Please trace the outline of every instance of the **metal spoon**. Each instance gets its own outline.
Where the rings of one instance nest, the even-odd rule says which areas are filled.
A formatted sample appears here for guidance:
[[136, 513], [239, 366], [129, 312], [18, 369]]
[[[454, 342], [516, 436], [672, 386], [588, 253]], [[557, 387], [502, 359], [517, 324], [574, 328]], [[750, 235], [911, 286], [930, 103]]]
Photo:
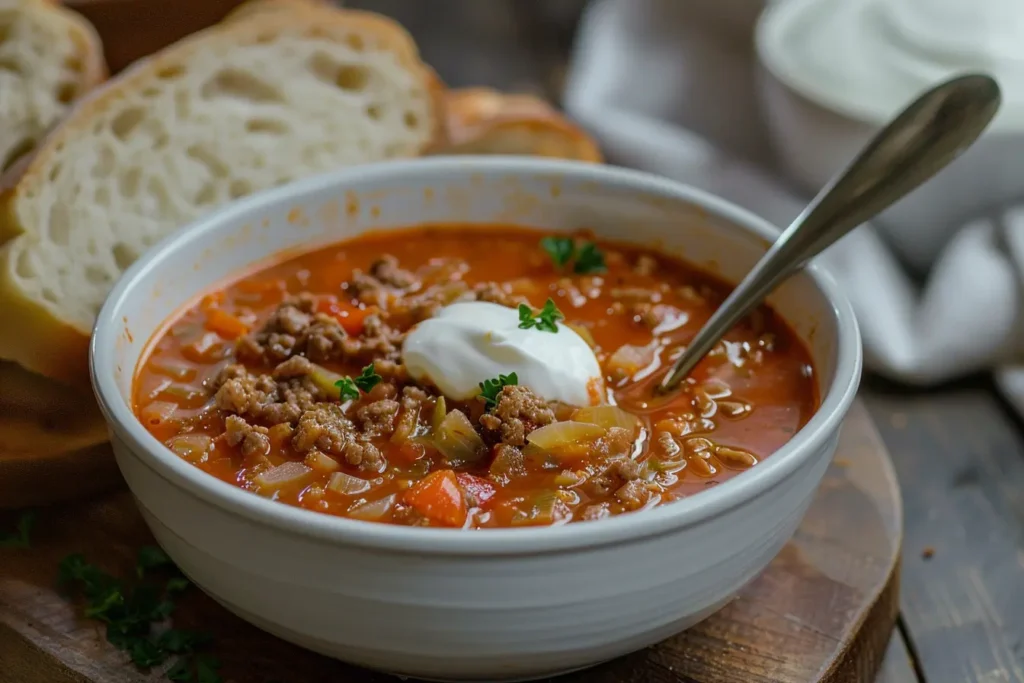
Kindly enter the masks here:
[[1001, 100], [999, 87], [992, 78], [980, 73], [953, 78], [933, 88], [914, 101], [873, 138], [850, 165], [825, 186], [808, 206], [787, 228], [701, 329], [657, 388], [659, 394], [675, 389], [694, 367], [740, 319], [761, 303], [775, 287], [827, 247], [913, 190], [957, 157], [974, 142], [996, 114]]

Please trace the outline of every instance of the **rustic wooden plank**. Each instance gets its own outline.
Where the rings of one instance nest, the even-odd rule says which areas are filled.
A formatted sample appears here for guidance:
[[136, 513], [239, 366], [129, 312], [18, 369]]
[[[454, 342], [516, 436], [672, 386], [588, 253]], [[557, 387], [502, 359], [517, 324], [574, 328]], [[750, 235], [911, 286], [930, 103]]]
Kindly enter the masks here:
[[976, 380], [929, 392], [904, 391], [873, 381], [864, 397], [892, 453], [902, 487], [905, 510], [902, 605], [903, 617], [926, 680], [930, 683], [1024, 683], [1024, 443], [1019, 422], [1005, 409], [987, 380]]
[[893, 634], [875, 683], [922, 683], [916, 673], [902, 633], [897, 629]]
[[[838, 455], [796, 536], [766, 571], [720, 612], [694, 628], [659, 645], [587, 671], [560, 679], [557, 683], [680, 683], [705, 680], [720, 683], [859, 683], [873, 678], [885, 653], [898, 608], [897, 569], [901, 514], [892, 466], [863, 406], [857, 405], [844, 428]], [[32, 548], [0, 550], [0, 683], [130, 683], [162, 680], [156, 673], [144, 677], [126, 664], [126, 657], [105, 642], [102, 629], [77, 617], [75, 607], [54, 589], [57, 563], [70, 552], [81, 552], [121, 576], [130, 573], [136, 548], [152, 541], [129, 497], [124, 493], [85, 505], [48, 509], [40, 517]], [[350, 667], [298, 649], [246, 625], [195, 590], [183, 600], [175, 624], [188, 628], [200, 627], [215, 635], [214, 653], [225, 662], [225, 680], [263, 683], [278, 680], [294, 683], [380, 683], [390, 677]], [[10, 515], [0, 514], [0, 529], [11, 523]]]

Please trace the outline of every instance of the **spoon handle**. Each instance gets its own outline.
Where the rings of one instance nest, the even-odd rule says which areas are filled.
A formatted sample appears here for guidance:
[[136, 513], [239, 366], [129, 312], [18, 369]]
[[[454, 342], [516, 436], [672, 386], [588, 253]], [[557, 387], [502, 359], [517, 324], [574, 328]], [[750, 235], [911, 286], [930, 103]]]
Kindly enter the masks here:
[[782, 281], [830, 245], [920, 185], [958, 156], [975, 141], [997, 112], [1001, 98], [998, 86], [992, 78], [977, 73], [953, 78], [925, 92], [876, 135], [844, 171], [835, 177], [787, 228], [701, 329], [660, 385], [661, 392], [671, 391], [736, 323], [758, 305]]

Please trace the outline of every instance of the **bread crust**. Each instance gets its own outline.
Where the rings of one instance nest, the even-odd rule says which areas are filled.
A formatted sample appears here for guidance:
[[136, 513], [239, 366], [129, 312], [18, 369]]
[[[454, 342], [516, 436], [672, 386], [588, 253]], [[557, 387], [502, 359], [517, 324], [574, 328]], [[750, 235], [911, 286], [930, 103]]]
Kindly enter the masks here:
[[[278, 29], [284, 19], [265, 5], [262, 10], [257, 7], [190, 36], [138, 62], [118, 76], [76, 102], [67, 116], [28, 157], [15, 164], [0, 181], [0, 273], [0, 307], [4, 311], [0, 329], [0, 357], [15, 361], [33, 372], [76, 386], [89, 386], [87, 351], [91, 330], [61, 319], [58, 313], [25, 295], [14, 282], [12, 274], [17, 267], [14, 249], [18, 239], [31, 239], [32, 229], [22, 224], [16, 210], [27, 189], [46, 184], [45, 169], [68, 140], [86, 134], [95, 119], [154, 79], [158, 79], [161, 71], [185, 62], [208, 41], [246, 44]], [[431, 68], [422, 62], [416, 44], [404, 28], [389, 18], [370, 12], [337, 8], [314, 0], [257, 0], [257, 3], [290, 3], [288, 21], [310, 27], [310, 31], [328, 31], [343, 26], [346, 31], [376, 36], [411, 73], [418, 75], [432, 102], [431, 134], [418, 153], [423, 153], [443, 143], [445, 136], [443, 113], [445, 87]]]
[[514, 154], [563, 158], [600, 163], [602, 158], [599, 148], [590, 136], [568, 120], [542, 99], [527, 94], [504, 94], [489, 88], [467, 88], [448, 91], [445, 101], [447, 141], [434, 152], [444, 154]]

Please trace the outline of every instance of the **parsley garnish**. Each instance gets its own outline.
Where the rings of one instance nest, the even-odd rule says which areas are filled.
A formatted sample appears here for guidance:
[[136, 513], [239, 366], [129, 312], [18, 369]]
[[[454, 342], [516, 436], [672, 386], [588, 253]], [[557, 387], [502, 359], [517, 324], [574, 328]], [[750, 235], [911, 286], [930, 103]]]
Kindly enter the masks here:
[[606, 265], [603, 252], [592, 242], [585, 242], [577, 249], [573, 239], [566, 237], [555, 237], [549, 236], [542, 239], [540, 244], [552, 260], [556, 267], [560, 269], [574, 259], [573, 270], [576, 274], [589, 274], [606, 272]]
[[567, 264], [572, 257], [575, 247], [572, 238], [548, 236], [543, 238], [540, 243], [542, 248], [546, 251], [556, 266], [560, 268]]
[[484, 399], [486, 406], [488, 410], [494, 407], [497, 402], [497, 397], [504, 386], [514, 386], [518, 384], [518, 378], [515, 372], [505, 375], [499, 375], [497, 379], [489, 379], [480, 383], [481, 392], [480, 396]]
[[519, 304], [518, 310], [520, 321], [518, 327], [522, 329], [528, 329], [535, 328], [542, 331], [557, 333], [558, 329], [556, 324], [558, 320], [564, 320], [564, 315], [557, 308], [552, 299], [549, 298], [538, 315], [534, 317], [532, 310], [527, 304]]
[[354, 379], [355, 385], [364, 392], [368, 392], [382, 381], [382, 377], [375, 372], [374, 366], [372, 363], [362, 369], [361, 375]]
[[36, 513], [33, 509], [21, 513], [18, 518], [13, 532], [4, 534], [0, 533], [0, 548], [28, 548], [30, 545], [30, 536], [32, 528], [36, 520]]
[[578, 252], [574, 266], [574, 271], [578, 274], [583, 274], [602, 273], [607, 270], [604, 255], [593, 242], [587, 242], [582, 245]]
[[[178, 658], [165, 675], [172, 681], [194, 681], [198, 683], [221, 683], [216, 660], [204, 655], [196, 655], [194, 651], [211, 641], [210, 635], [200, 632], [171, 628], [157, 634], [155, 627], [165, 622], [174, 610], [172, 598], [189, 584], [161, 549], [147, 545], [139, 550], [135, 572], [139, 580], [131, 586], [86, 561], [81, 554], [70, 555], [60, 563], [58, 584], [77, 589], [85, 600], [84, 616], [106, 623], [106, 637], [110, 643], [127, 654], [137, 667], [146, 669], [162, 665], [174, 655]], [[151, 580], [149, 575], [160, 567], [176, 573], [162, 587]]]
[[344, 377], [335, 382], [335, 385], [339, 390], [341, 401], [356, 400], [360, 397], [360, 390], [363, 392], [369, 392], [374, 387], [382, 381], [382, 377], [375, 372], [374, 365], [371, 363], [363, 368], [361, 373], [357, 378], [348, 377]]

